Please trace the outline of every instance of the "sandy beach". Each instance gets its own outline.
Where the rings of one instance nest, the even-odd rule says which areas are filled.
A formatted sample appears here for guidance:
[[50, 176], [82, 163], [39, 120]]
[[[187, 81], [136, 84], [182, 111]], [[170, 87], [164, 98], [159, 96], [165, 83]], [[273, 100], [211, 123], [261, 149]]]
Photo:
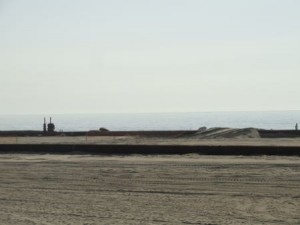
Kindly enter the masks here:
[[80, 136], [76, 137], [56, 136], [52, 136], [47, 137], [40, 136], [42, 137], [0, 137], [0, 144], [93, 144], [98, 145], [109, 144], [116, 145], [120, 144], [124, 145], [128, 144], [135, 145], [133, 144], [150, 145], [197, 145], [220, 146], [232, 145], [247, 146], [291, 146], [300, 147], [300, 138], [224, 138], [204, 139], [200, 139], [193, 137], [165, 138], [154, 137], [126, 136]]
[[170, 0], [126, 1], [120, 0], [84, 1], [60, 0], [44, 1], [0, 0], [0, 81], [1, 85], [0, 104], [0, 225], [300, 225], [300, 24], [300, 0], [274, 1], [202, 0]]
[[1, 224], [26, 225], [72, 224], [76, 225], [117, 224], [247, 224], [300, 224], [300, 219], [300, 157], [259, 156], [254, 157], [234, 156], [201, 156], [194, 154], [180, 156], [176, 155], [152, 156], [116, 156], [64, 155], [39, 155], [1, 154], [0, 159], [0, 175], [1, 179], [0, 188], [0, 218]]

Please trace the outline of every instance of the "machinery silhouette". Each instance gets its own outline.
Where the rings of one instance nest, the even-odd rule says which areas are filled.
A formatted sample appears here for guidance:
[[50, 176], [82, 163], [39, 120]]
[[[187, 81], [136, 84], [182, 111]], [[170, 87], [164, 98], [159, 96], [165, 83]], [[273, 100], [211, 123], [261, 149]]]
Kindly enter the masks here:
[[46, 124], [46, 118], [44, 117], [43, 132], [46, 133], [54, 133], [55, 129], [55, 126], [53, 122], [52, 124], [52, 119], [50, 116], [50, 123]]

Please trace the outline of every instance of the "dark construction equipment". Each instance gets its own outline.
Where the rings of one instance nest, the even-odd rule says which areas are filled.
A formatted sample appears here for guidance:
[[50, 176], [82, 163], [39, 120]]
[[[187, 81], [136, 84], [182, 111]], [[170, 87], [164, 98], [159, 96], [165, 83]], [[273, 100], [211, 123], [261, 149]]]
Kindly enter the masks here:
[[48, 125], [48, 131], [49, 133], [53, 133], [55, 130], [55, 126], [53, 122], [52, 124], [52, 119], [50, 116], [50, 123]]

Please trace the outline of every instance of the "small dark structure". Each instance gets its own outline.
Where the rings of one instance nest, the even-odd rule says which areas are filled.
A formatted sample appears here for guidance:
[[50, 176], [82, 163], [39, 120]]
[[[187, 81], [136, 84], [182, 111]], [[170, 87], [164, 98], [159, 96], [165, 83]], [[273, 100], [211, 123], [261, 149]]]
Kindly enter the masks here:
[[53, 122], [52, 124], [52, 119], [50, 116], [50, 123], [46, 124], [46, 118], [44, 117], [43, 129], [43, 133], [47, 134], [48, 133], [54, 133], [55, 129], [55, 126]]
[[50, 116], [50, 123], [48, 125], [48, 131], [49, 133], [53, 133], [55, 130], [55, 126], [53, 122], [52, 124], [52, 119]]
[[46, 122], [46, 118], [44, 117], [43, 131], [45, 134], [47, 131]]

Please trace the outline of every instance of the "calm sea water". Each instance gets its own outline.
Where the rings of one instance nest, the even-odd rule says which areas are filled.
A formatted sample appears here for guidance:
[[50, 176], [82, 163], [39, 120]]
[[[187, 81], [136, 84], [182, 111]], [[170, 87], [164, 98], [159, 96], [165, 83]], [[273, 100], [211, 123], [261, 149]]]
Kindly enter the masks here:
[[[190, 130], [197, 129], [202, 126], [211, 127], [227, 127], [242, 128], [251, 127], [267, 129], [295, 129], [295, 124], [300, 122], [300, 111], [271, 111], [267, 112], [215, 112], [181, 113], [152, 113], [130, 114], [62, 114], [52, 115], [52, 120], [56, 126], [56, 130], [70, 131], [91, 130], [97, 130], [101, 127], [104, 127], [110, 130], [177, 130], [181, 129]], [[43, 119], [45, 115], [0, 115], [0, 130], [42, 130]], [[49, 115], [47, 115], [47, 122], [49, 122]]]

